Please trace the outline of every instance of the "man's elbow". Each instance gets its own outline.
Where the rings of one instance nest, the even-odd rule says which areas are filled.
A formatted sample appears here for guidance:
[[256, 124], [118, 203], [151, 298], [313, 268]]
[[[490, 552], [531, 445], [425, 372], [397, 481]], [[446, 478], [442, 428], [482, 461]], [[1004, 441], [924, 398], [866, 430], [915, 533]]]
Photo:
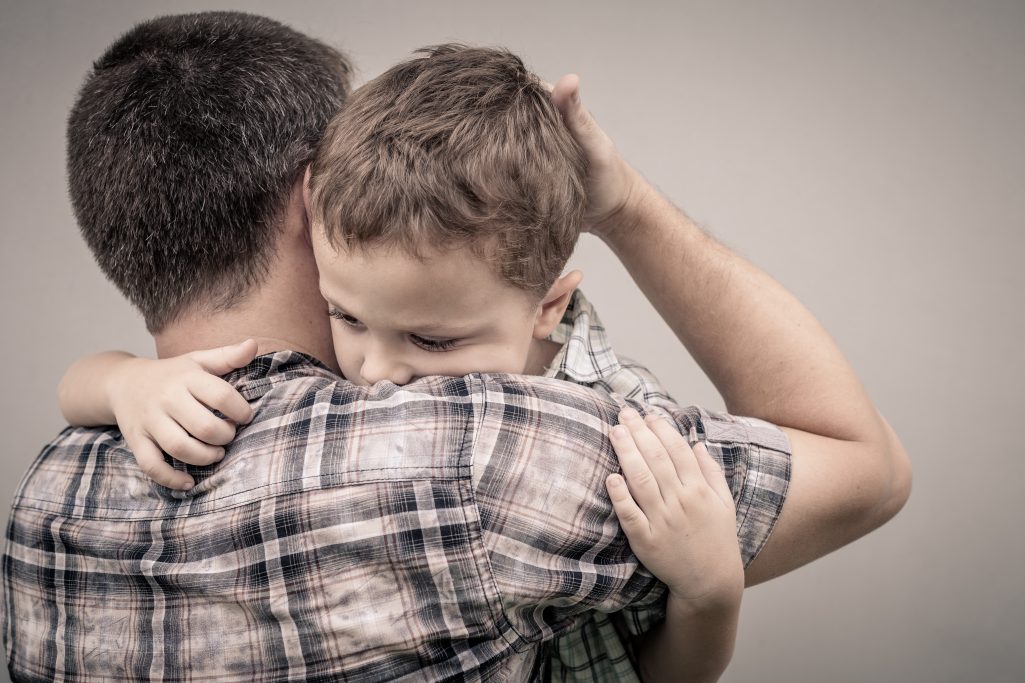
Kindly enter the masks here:
[[835, 521], [838, 526], [846, 525], [850, 532], [848, 542], [871, 532], [888, 522], [899, 513], [910, 497], [912, 485], [912, 469], [909, 457], [899, 439], [886, 422], [882, 419], [883, 431], [870, 440], [866, 440], [855, 446], [856, 472], [853, 481], [857, 482], [850, 490], [851, 494], [846, 500], [846, 504], [835, 509], [837, 516]]
[[891, 519], [904, 507], [910, 496], [912, 488], [912, 467], [910, 459], [900, 440], [887, 423], [887, 459], [890, 471], [889, 484], [885, 491], [885, 495], [880, 508], [881, 518], [878, 524], [883, 524]]

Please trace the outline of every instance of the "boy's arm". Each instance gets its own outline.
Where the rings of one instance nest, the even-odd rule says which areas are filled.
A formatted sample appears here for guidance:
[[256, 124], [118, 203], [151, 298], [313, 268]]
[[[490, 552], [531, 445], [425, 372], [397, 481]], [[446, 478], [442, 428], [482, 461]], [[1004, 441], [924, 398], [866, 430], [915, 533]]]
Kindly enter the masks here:
[[633, 409], [620, 413], [620, 425], [612, 429], [610, 436], [624, 475], [609, 475], [606, 486], [622, 527], [640, 561], [669, 588], [665, 620], [637, 639], [638, 667], [642, 679], [654, 681], [717, 681], [731, 660], [735, 642], [745, 576], [736, 531], [736, 512], [731, 490], [720, 467], [700, 443], [691, 448], [685, 439], [664, 419], [652, 416], [642, 421]]
[[793, 453], [792, 478], [784, 507], [770, 539], [746, 572], [749, 585], [792, 570], [858, 538], [884, 523], [902, 507], [910, 492], [910, 464], [897, 436], [878, 412], [835, 343], [808, 310], [773, 279], [702, 232], [622, 160], [609, 139], [581, 105], [576, 76], [566, 76], [556, 84], [553, 97], [567, 125], [589, 158], [590, 230], [603, 239], [623, 262], [639, 286], [720, 391], [730, 412], [761, 418], [781, 426], [790, 438]]
[[217, 417], [210, 409], [217, 410], [237, 424], [251, 420], [251, 407], [232, 387], [217, 376], [245, 366], [256, 354], [256, 342], [248, 340], [237, 345], [196, 352], [173, 358], [157, 360], [138, 358], [123, 352], [105, 352], [78, 360], [67, 370], [58, 387], [58, 402], [66, 421], [75, 426], [117, 425], [143, 471], [151, 478], [167, 487], [186, 490], [194, 484], [189, 474], [175, 469], [162, 458], [165, 451], [178, 460], [195, 465], [206, 465], [223, 458], [223, 446], [231, 442], [235, 434], [235, 424]]

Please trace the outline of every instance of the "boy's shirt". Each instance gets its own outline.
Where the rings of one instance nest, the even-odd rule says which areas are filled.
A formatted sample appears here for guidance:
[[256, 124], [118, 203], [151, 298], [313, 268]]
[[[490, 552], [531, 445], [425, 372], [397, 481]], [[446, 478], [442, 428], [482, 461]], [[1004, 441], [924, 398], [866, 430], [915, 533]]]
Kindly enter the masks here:
[[[593, 306], [579, 289], [574, 294], [562, 320], [548, 339], [563, 345], [544, 376], [563, 380], [598, 389], [629, 400], [654, 405], [673, 403], [672, 398], [647, 368], [631, 360], [618, 357], [612, 348], [603, 326]], [[664, 618], [664, 600], [653, 605], [629, 608], [610, 614], [595, 612], [571, 631], [555, 640], [551, 646], [551, 681], [596, 681], [639, 682], [629, 639], [648, 630]], [[763, 537], [741, 536], [740, 543], [745, 567], [753, 560], [769, 535], [771, 522]], [[764, 430], [768, 438], [779, 431], [776, 427], [757, 419], [727, 416], [742, 428]], [[735, 499], [739, 496], [742, 479], [734, 476], [732, 489]], [[708, 450], [728, 467], [729, 463], [715, 452], [715, 446], [709, 441]], [[738, 524], [747, 511], [738, 506]]]

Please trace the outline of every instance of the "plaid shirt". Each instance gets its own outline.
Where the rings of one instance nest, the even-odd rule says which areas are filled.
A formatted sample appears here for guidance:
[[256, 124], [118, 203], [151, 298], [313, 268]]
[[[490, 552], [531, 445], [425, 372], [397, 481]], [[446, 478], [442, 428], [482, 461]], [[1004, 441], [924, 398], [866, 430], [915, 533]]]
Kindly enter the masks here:
[[[561, 672], [578, 670], [572, 647], [550, 649], [556, 638], [570, 638], [586, 649], [596, 613], [658, 613], [665, 589], [632, 556], [604, 491], [604, 478], [619, 467], [606, 437], [622, 403], [603, 392], [552, 379], [483, 374], [425, 378], [400, 388], [387, 382], [363, 389], [340, 379], [307, 355], [285, 351], [262, 356], [228, 379], [255, 406], [255, 419], [241, 430], [220, 464], [190, 470], [198, 485], [188, 493], [172, 492], [145, 479], [117, 429], [66, 429], [36, 458], [13, 503], [4, 558], [4, 641], [14, 680], [296, 681], [542, 680], [556, 661]], [[745, 558], [758, 551], [781, 507], [789, 472], [786, 441], [778, 430], [758, 423], [681, 408], [660, 399], [657, 407], [723, 459], [737, 498]]]
[[[611, 395], [653, 406], [672, 407], [674, 401], [650, 371], [638, 363], [615, 354], [596, 311], [581, 291], [577, 289], [561, 322], [549, 339], [563, 345], [545, 376], [560, 379], [603, 390]], [[711, 454], [726, 465], [726, 471], [737, 506], [737, 528], [745, 567], [752, 561], [766, 540], [780, 510], [789, 479], [788, 461], [781, 457], [763, 473], [768, 477], [757, 484], [765, 498], [752, 506], [746, 499], [752, 483], [737, 472], [744, 463], [730, 452], [733, 443], [754, 442], [782, 454], [790, 450], [785, 438], [777, 428], [760, 420], [719, 414], [712, 416], [698, 408], [698, 412], [705, 429], [704, 439]], [[632, 606], [612, 614], [595, 611], [579, 621], [575, 627], [555, 640], [551, 648], [551, 679], [556, 681], [639, 683], [630, 640], [664, 619], [664, 601], [650, 605]], [[701, 436], [692, 434], [691, 441]]]

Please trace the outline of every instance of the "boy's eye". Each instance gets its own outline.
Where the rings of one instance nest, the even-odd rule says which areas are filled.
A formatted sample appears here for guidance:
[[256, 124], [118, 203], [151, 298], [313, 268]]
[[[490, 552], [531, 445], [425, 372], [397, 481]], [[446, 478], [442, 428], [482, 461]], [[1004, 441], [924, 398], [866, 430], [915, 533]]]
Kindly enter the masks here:
[[427, 351], [438, 352], [452, 350], [456, 345], [458, 340], [448, 339], [430, 339], [413, 334], [409, 334], [409, 338], [415, 345]]
[[333, 308], [329, 310], [329, 316], [336, 319], [340, 320], [346, 324], [353, 327], [362, 327], [362, 323], [356, 318], [339, 310]]

